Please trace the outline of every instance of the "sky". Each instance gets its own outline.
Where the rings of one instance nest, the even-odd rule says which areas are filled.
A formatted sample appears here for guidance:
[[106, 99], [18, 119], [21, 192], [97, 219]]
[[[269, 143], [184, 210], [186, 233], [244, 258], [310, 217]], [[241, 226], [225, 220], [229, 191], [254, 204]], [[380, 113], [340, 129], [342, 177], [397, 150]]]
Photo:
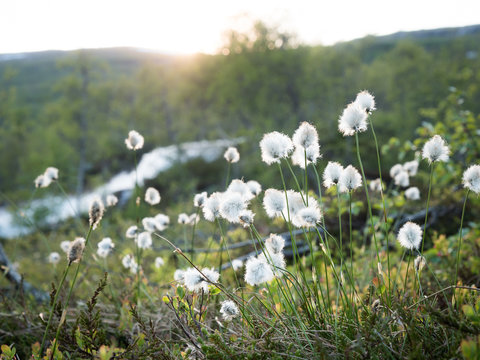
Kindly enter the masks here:
[[48, 50], [70, 50], [75, 49], [125, 46], [149, 49], [172, 54], [216, 53], [225, 42], [225, 30], [232, 29], [247, 31], [254, 19], [260, 19], [270, 25], [295, 34], [301, 43], [328, 45], [369, 35], [383, 35], [396, 32], [480, 24], [480, 0], [289, 0], [176, 0], [172, 1], [155, 0], [0, 0], [0, 54]]

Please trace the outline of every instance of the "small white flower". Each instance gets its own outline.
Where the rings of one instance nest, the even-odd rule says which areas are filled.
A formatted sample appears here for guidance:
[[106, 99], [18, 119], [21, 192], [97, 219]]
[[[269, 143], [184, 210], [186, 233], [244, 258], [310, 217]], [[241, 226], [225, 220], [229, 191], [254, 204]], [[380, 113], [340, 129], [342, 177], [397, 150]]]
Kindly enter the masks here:
[[302, 209], [297, 213], [292, 222], [296, 227], [303, 227], [307, 228], [314, 227], [321, 221], [322, 214], [319, 208], [316, 204], [309, 204], [309, 206]]
[[274, 277], [274, 275], [270, 265], [266, 262], [257, 258], [253, 257], [246, 262], [245, 281], [252, 286], [260, 284], [266, 282], [271, 281]]
[[463, 181], [464, 187], [478, 194], [480, 193], [480, 165], [473, 165], [463, 172]]
[[190, 219], [189, 215], [185, 213], [182, 213], [178, 215], [178, 223], [182, 225], [186, 225], [190, 223]]
[[339, 179], [338, 183], [340, 192], [348, 192], [354, 190], [362, 185], [362, 179], [357, 169], [350, 165], [349, 164], [342, 172]]
[[276, 253], [271, 253], [267, 252], [259, 255], [258, 258], [261, 261], [263, 261], [269, 264], [273, 273], [275, 277], [281, 277], [283, 274], [282, 270], [286, 270], [286, 264], [284, 256], [282, 252]]
[[285, 241], [284, 238], [278, 235], [274, 234], [270, 234], [269, 238], [266, 240], [265, 244], [267, 249], [270, 253], [274, 253], [274, 254], [282, 252], [283, 249], [285, 245]]
[[151, 187], [148, 187], [145, 194], [145, 201], [152, 206], [160, 203], [161, 199], [160, 193], [155, 188]]
[[232, 192], [239, 193], [245, 201], [248, 201], [254, 198], [254, 196], [251, 191], [249, 186], [242, 180], [238, 179], [233, 179], [227, 189], [227, 192]]
[[246, 228], [253, 224], [255, 214], [250, 210], [244, 210], [240, 212], [239, 217], [239, 222]]
[[406, 248], [411, 250], [418, 249], [422, 240], [422, 230], [420, 226], [412, 222], [406, 222], [399, 231], [397, 238], [401, 245]]
[[402, 170], [395, 176], [394, 181], [395, 185], [402, 187], [407, 187], [410, 185], [409, 176], [407, 172], [403, 170]]
[[108, 256], [111, 252], [115, 246], [111, 238], [107, 237], [101, 240], [98, 244], [97, 254], [101, 257], [104, 258]]
[[291, 159], [293, 165], [298, 166], [303, 169], [305, 169], [305, 158], [307, 166], [311, 164], [315, 164], [320, 156], [319, 144], [315, 145], [317, 146], [313, 145], [305, 149], [301, 147], [296, 147], [292, 155]]
[[239, 216], [242, 211], [245, 210], [247, 205], [242, 195], [238, 193], [234, 192], [226, 192], [220, 204], [220, 212], [221, 216], [227, 220], [232, 223], [239, 223]]
[[420, 198], [420, 192], [418, 188], [416, 187], [411, 187], [406, 190], [405, 191], [405, 197], [409, 200], [419, 200]]
[[85, 246], [85, 239], [79, 237], [70, 243], [70, 246], [68, 252], [68, 259], [70, 265], [73, 262], [78, 262], [81, 260]]
[[93, 230], [97, 227], [101, 220], [103, 216], [105, 208], [101, 199], [97, 197], [91, 203], [89, 210], [89, 223]]
[[305, 208], [304, 200], [305, 198], [302, 194], [293, 190], [287, 190], [288, 207], [289, 213], [286, 215], [289, 216], [291, 221], [301, 209]]
[[449, 158], [449, 154], [450, 150], [444, 139], [443, 139], [438, 135], [434, 135], [424, 146], [422, 152], [422, 158], [427, 159], [430, 164], [437, 161], [447, 162]]
[[71, 242], [67, 240], [66, 241], [62, 241], [60, 244], [60, 248], [63, 249], [61, 250], [67, 254], [70, 247], [70, 244]]
[[44, 188], [48, 187], [51, 183], [51, 179], [47, 177], [43, 174], [40, 174], [34, 181], [35, 187], [38, 188]]
[[375, 105], [375, 101], [374, 96], [369, 93], [369, 92], [365, 90], [363, 91], [358, 93], [355, 102], [355, 104], [368, 113], [370, 113], [376, 110]]
[[323, 175], [323, 183], [324, 187], [329, 188], [333, 186], [338, 184], [339, 179], [343, 171], [343, 166], [337, 162], [329, 162], [325, 168]]
[[138, 231], [138, 229], [136, 225], [131, 225], [126, 231], [125, 237], [126, 236], [128, 238], [133, 238], [137, 235]]
[[214, 220], [220, 216], [220, 204], [224, 195], [224, 193], [219, 192], [215, 192], [210, 195], [205, 202], [203, 209], [204, 216], [207, 221], [209, 221], [213, 222]]
[[53, 252], [49, 254], [48, 258], [48, 262], [53, 264], [56, 265], [60, 260], [60, 254], [57, 252]]
[[174, 273], [174, 280], [180, 283], [183, 283], [184, 279], [185, 270], [179, 269], [177, 269]]
[[376, 192], [381, 192], [382, 188], [382, 184], [380, 178], [377, 178], [377, 179], [370, 181], [369, 187], [371, 191]]
[[262, 160], [269, 165], [276, 163], [280, 163], [281, 158], [287, 158], [293, 150], [293, 143], [291, 139], [287, 136], [281, 133], [275, 131], [270, 133], [265, 134], [263, 138], [260, 142], [260, 146], [261, 150]]
[[152, 217], [146, 217], [142, 219], [142, 222], [143, 228], [147, 231], [151, 233], [155, 231], [157, 226], [157, 221]]
[[239, 312], [237, 305], [232, 301], [230, 300], [225, 300], [227, 301], [223, 301], [221, 307], [220, 312], [222, 315], [225, 321], [230, 321], [237, 316], [238, 316]]
[[251, 180], [246, 183], [250, 191], [254, 197], [259, 195], [261, 193], [262, 189], [261, 184], [254, 180]]
[[142, 249], [147, 249], [151, 248], [152, 244], [152, 240], [151, 235], [149, 232], [146, 231], [139, 233], [136, 239], [136, 243], [139, 248]]
[[413, 160], [403, 164], [403, 170], [405, 170], [410, 176], [414, 176], [417, 174], [419, 163], [417, 160]]
[[154, 218], [156, 225], [156, 227], [158, 231], [163, 231], [167, 228], [170, 223], [170, 219], [169, 216], [162, 214], [157, 214]]
[[134, 262], [134, 259], [132, 255], [130, 254], [126, 254], [122, 259], [122, 263], [123, 267], [128, 269], [129, 268], [131, 267], [132, 262]]
[[240, 159], [240, 155], [236, 147], [230, 147], [225, 151], [224, 156], [225, 160], [230, 163], [235, 163], [239, 161]]
[[286, 210], [286, 201], [285, 194], [279, 190], [273, 189], [266, 189], [263, 201], [263, 205], [267, 213], [270, 218], [278, 217], [282, 217]]
[[340, 132], [345, 136], [351, 136], [358, 132], [362, 132], [367, 130], [367, 113], [355, 103], [347, 105], [339, 119], [339, 123], [338, 127]]
[[111, 194], [106, 197], [106, 203], [107, 207], [111, 207], [116, 205], [118, 203], [118, 199], [115, 195]]
[[318, 145], [318, 135], [315, 127], [307, 122], [303, 122], [295, 132], [292, 138], [293, 143], [296, 147], [300, 147], [302, 151], [307, 148], [313, 145]]
[[59, 172], [58, 168], [53, 167], [49, 167], [45, 170], [44, 175], [45, 177], [50, 179], [52, 181], [58, 180]]
[[390, 170], [389, 173], [391, 178], [395, 178], [398, 174], [404, 170], [403, 165], [399, 164], [395, 164]]
[[194, 196], [194, 206], [197, 207], [203, 207], [208, 196], [207, 197], [207, 192], [201, 192], [203, 193], [199, 193]]
[[239, 259], [234, 259], [231, 264], [234, 271], [236, 271], [242, 268], [243, 266], [243, 261]]
[[133, 150], [138, 150], [142, 148], [144, 144], [144, 137], [134, 130], [131, 130], [128, 135], [128, 139], [125, 139], [125, 143], [128, 149]]
[[160, 257], [156, 257], [155, 260], [155, 267], [158, 268], [162, 267], [165, 263], [163, 259], [163, 258]]

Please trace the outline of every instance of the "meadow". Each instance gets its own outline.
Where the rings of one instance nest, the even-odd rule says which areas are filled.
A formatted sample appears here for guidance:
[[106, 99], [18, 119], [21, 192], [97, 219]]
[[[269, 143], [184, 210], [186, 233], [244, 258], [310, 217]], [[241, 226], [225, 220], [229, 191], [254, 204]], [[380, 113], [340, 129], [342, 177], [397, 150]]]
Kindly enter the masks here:
[[[20, 288], [2, 291], [1, 324], [2, 359], [28, 358], [37, 359], [217, 359], [350, 358], [355, 359], [478, 358], [480, 351], [479, 241], [480, 230], [478, 224], [480, 180], [478, 115], [455, 110], [459, 95], [453, 92], [437, 109], [446, 109], [444, 121], [425, 123], [416, 132], [416, 138], [405, 142], [376, 138], [375, 127], [376, 98], [364, 90], [331, 122], [347, 141], [353, 141], [351, 164], [322, 156], [321, 139], [314, 124], [303, 122], [288, 136], [271, 128], [256, 145], [246, 138], [246, 144], [225, 149], [224, 158], [211, 167], [217, 180], [210, 192], [192, 193], [189, 201], [163, 207], [165, 198], [154, 186], [135, 186], [131, 197], [121, 204], [114, 193], [92, 200], [87, 219], [80, 214], [54, 229], [40, 230], [5, 244], [6, 253], [14, 255], [15, 266], [39, 292], [40, 296]], [[238, 151], [243, 147], [254, 147], [263, 167], [277, 173], [268, 184], [235, 172], [238, 163], [254, 161]], [[32, 182], [32, 193], [62, 188], [62, 170], [50, 166]], [[126, 137], [124, 150], [136, 170], [145, 139], [134, 129]], [[362, 145], [368, 142], [374, 150], [376, 173], [366, 175], [362, 160], [365, 155]], [[397, 155], [396, 164], [385, 170], [383, 159]], [[172, 174], [180, 177], [188, 163]], [[42, 295], [50, 283], [50, 296]], [[35, 226], [36, 219], [23, 219]]]

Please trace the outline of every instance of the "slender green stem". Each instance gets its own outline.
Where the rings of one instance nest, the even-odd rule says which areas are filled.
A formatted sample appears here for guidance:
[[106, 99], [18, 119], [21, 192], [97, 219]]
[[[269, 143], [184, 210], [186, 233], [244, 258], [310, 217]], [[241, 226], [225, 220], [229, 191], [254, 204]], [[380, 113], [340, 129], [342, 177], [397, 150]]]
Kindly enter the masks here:
[[[221, 250], [220, 258], [219, 273], [221, 274], [222, 261], [223, 257], [223, 249], [225, 249], [228, 257], [228, 259], [232, 264], [232, 260], [229, 252], [228, 247], [225, 246], [226, 241], [226, 237], [225, 235], [219, 218], [216, 218], [221, 235], [222, 239], [221, 244], [222, 252]], [[235, 271], [233, 271], [235, 280], [238, 288], [240, 288], [240, 284]]]
[[304, 173], [304, 188], [306, 204], [308, 207], [308, 173], [307, 160], [306, 149], [304, 149], [304, 166], [305, 164]]
[[436, 162], [432, 163], [431, 168], [429, 179], [429, 186], [427, 199], [426, 208], [426, 209], [423, 232], [422, 237], [422, 241], [421, 254], [423, 254], [425, 239], [427, 227], [428, 214], [431, 191], [432, 182], [435, 163]]
[[[306, 204], [306, 200], [305, 198], [307, 196], [305, 193], [305, 197], [303, 193], [300, 185], [294, 171], [293, 170], [288, 160], [286, 158], [285, 160], [285, 164], [286, 162], [287, 166], [291, 173], [297, 187], [297, 189], [301, 196], [303, 203]], [[281, 169], [281, 167], [279, 162], [279, 166]]]
[[43, 352], [45, 348], [45, 343], [49, 328], [50, 328], [51, 322], [56, 305], [57, 305], [58, 297], [60, 293], [69, 270], [72, 263], [68, 263], [66, 267], [58, 287], [57, 287], [55, 295], [50, 310], [49, 316], [43, 337], [41, 346], [40, 350], [40, 354], [43, 354]]
[[[64, 312], [66, 312], [68, 307], [69, 301], [74, 288], [81, 264], [84, 254], [82, 254], [82, 256], [79, 261], [68, 293], [64, 306], [62, 313], [62, 319], [64, 316]], [[58, 326], [56, 333], [52, 352], [51, 359], [53, 359], [55, 354], [59, 334], [63, 324], [62, 320]], [[90, 238], [93, 229], [93, 225], [92, 224], [89, 228], [86, 238], [85, 244], [85, 248], [86, 248]]]
[[[458, 285], [457, 284], [458, 278], [458, 271], [459, 267], [460, 257], [462, 242], [462, 238], [463, 234], [462, 233], [463, 229], [463, 225], [465, 210], [470, 190], [471, 189], [467, 189], [467, 191], [464, 202], [462, 210], [461, 222], [460, 224], [459, 235], [458, 246], [456, 264], [455, 279], [453, 285], [454, 286]], [[455, 294], [455, 291], [452, 293]]]
[[137, 284], [136, 289], [137, 287], [137, 298], [136, 296], [137, 303], [137, 307], [140, 306], [140, 295], [141, 291], [140, 286], [140, 278], [141, 256], [141, 252], [139, 248], [137, 243], [138, 235], [138, 230], [140, 222], [139, 215], [139, 210], [140, 202], [137, 202], [138, 194], [138, 166], [136, 152], [134, 149], [135, 178], [134, 204], [135, 206], [137, 231], [135, 235], [135, 247], [137, 266], [136, 270]]
[[227, 161], [227, 171], [225, 183], [225, 189], [227, 189], [229, 182], [230, 178], [231, 164], [231, 163]]
[[[408, 260], [406, 272], [404, 282], [404, 291], [406, 291], [407, 284], [408, 280], [408, 273], [411, 260], [412, 255], [408, 256]], [[414, 284], [413, 294], [417, 293], [416, 292], [415, 287], [416, 285]]]
[[191, 258], [193, 263], [194, 261], [194, 247], [195, 233], [197, 222], [198, 222], [197, 219], [202, 208], [198, 207], [196, 213], [195, 219], [192, 230], [191, 248]]
[[353, 287], [352, 292], [352, 303], [353, 301], [353, 295], [354, 283], [353, 278], [354, 280], [353, 265], [353, 243], [352, 222], [352, 193], [353, 192], [349, 191], [349, 232], [350, 240], [349, 238], [350, 246], [350, 277], [352, 282], [351, 286]]

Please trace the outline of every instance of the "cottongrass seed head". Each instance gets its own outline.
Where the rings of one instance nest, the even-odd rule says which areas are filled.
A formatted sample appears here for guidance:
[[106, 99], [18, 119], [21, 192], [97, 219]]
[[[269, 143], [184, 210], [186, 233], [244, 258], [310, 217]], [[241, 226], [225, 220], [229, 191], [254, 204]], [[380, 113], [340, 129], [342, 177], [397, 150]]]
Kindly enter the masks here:
[[324, 187], [329, 188], [333, 186], [338, 184], [339, 179], [343, 171], [343, 167], [340, 163], [336, 162], [332, 162], [330, 161], [325, 168], [323, 175], [323, 183]]
[[184, 213], [180, 213], [178, 216], [178, 223], [182, 225], [186, 225], [190, 223], [190, 216], [188, 214]]
[[60, 254], [57, 252], [51, 252], [48, 257], [48, 262], [55, 265], [60, 261]]
[[70, 264], [74, 262], [78, 262], [81, 260], [85, 246], [85, 242], [86, 242], [84, 238], [78, 237], [73, 241], [71, 242], [70, 247], [68, 253], [68, 263]]
[[321, 157], [319, 144], [317, 144], [307, 147], [309, 148], [304, 149], [301, 147], [296, 147], [292, 155], [291, 159], [293, 165], [298, 166], [303, 169], [305, 169], [305, 162], [307, 166], [311, 164], [316, 164], [317, 160]]
[[254, 196], [250, 188], [243, 180], [239, 179], [233, 179], [229, 185], [227, 189], [227, 193], [232, 192], [238, 193], [242, 196], [245, 201], [248, 201], [254, 198]]
[[239, 310], [236, 304], [231, 300], [227, 300], [222, 302], [220, 312], [222, 315], [224, 320], [226, 321], [230, 321], [239, 315]]
[[179, 269], [177, 269], [174, 273], [174, 279], [176, 282], [183, 283], [184, 281], [185, 270]]
[[270, 265], [263, 260], [254, 257], [251, 258], [246, 261], [245, 280], [248, 284], [254, 286], [266, 282], [271, 281], [274, 277], [274, 275]]
[[199, 193], [194, 196], [194, 200], [193, 200], [195, 208], [196, 207], [203, 207], [207, 199], [207, 192], [201, 192], [203, 193]]
[[377, 179], [370, 181], [369, 187], [371, 191], [376, 192], [381, 192], [382, 190], [382, 184], [380, 178], [377, 178]]
[[399, 242], [403, 247], [411, 250], [418, 249], [422, 240], [422, 230], [420, 226], [412, 222], [406, 222], [399, 231], [397, 238]]
[[427, 159], [430, 164], [438, 161], [447, 162], [449, 158], [449, 154], [450, 150], [444, 139], [438, 135], [434, 135], [424, 146], [422, 152], [422, 158]]
[[157, 223], [155, 219], [152, 217], [146, 217], [142, 219], [142, 223], [144, 230], [145, 230], [151, 233], [155, 231], [157, 227]]
[[165, 264], [164, 259], [161, 257], [156, 257], [155, 260], [155, 266], [157, 269], [161, 267]]
[[356, 168], [349, 164], [342, 172], [338, 181], [339, 191], [342, 192], [349, 192], [354, 190], [362, 185], [362, 178], [360, 174]]
[[259, 255], [258, 254], [258, 259], [267, 263], [271, 266], [271, 269], [275, 277], [281, 277], [283, 274], [282, 270], [286, 270], [286, 264], [283, 252], [275, 253], [271, 253], [267, 252]]
[[138, 229], [136, 225], [131, 225], [126, 231], [125, 236], [128, 238], [135, 238], [135, 237], [138, 233]]
[[373, 95], [371, 94], [366, 90], [365, 90], [358, 93], [354, 103], [359, 107], [368, 113], [370, 113], [376, 110], [375, 105], [375, 100]]
[[36, 188], [44, 188], [48, 187], [51, 183], [51, 179], [47, 177], [43, 174], [41, 174], [35, 178], [34, 183]]
[[345, 136], [351, 136], [358, 132], [363, 132], [367, 130], [367, 112], [354, 103], [350, 103], [344, 110], [342, 114], [339, 119], [338, 130]]
[[251, 226], [253, 224], [255, 215], [251, 210], [242, 210], [239, 215], [239, 221], [243, 226], [243, 227], [247, 228]]
[[270, 234], [269, 238], [265, 241], [265, 243], [267, 250], [271, 253], [281, 253], [285, 245], [285, 241], [283, 237], [276, 234]]
[[59, 172], [58, 168], [54, 167], [47, 167], [47, 168], [44, 173], [44, 176], [48, 178], [52, 181], [54, 181], [58, 180], [59, 174]]
[[115, 246], [115, 245], [110, 237], [106, 237], [101, 240], [98, 244], [97, 255], [103, 258], [106, 258], [111, 252]]
[[295, 216], [292, 220], [293, 225], [300, 228], [308, 228], [315, 227], [321, 221], [322, 215], [320, 209], [316, 203], [312, 205], [309, 201], [309, 206], [299, 210]]
[[145, 201], [152, 206], [160, 203], [161, 199], [161, 198], [160, 194], [158, 190], [152, 187], [148, 187], [145, 193]]
[[92, 228], [92, 229], [96, 229], [102, 218], [105, 210], [104, 205], [101, 199], [97, 197], [91, 203], [89, 210], [89, 223]]
[[416, 187], [411, 187], [406, 190], [405, 191], [404, 196], [405, 194], [406, 199], [411, 200], [419, 200], [420, 198], [420, 192], [418, 188]]
[[480, 193], [480, 165], [473, 165], [463, 172], [463, 183], [464, 187], [478, 194]]
[[406, 171], [402, 170], [395, 176], [394, 181], [395, 185], [402, 187], [408, 187], [410, 184], [409, 178], [409, 174]]
[[417, 173], [419, 165], [419, 162], [416, 160], [411, 160], [413, 161], [409, 161], [403, 164], [403, 170], [404, 170], [411, 176], [415, 176]]
[[60, 247], [64, 253], [68, 254], [69, 248], [70, 248], [70, 244], [71, 242], [67, 240], [60, 242]]
[[294, 148], [293, 141], [286, 135], [275, 131], [270, 133], [265, 134], [263, 138], [260, 142], [262, 160], [269, 165], [276, 163], [280, 163], [281, 158], [286, 158], [290, 155]]
[[230, 147], [225, 151], [224, 156], [225, 160], [230, 163], [235, 163], [239, 161], [240, 159], [240, 155], [236, 147]]
[[286, 201], [285, 194], [279, 190], [273, 189], [267, 189], [264, 194], [263, 205], [267, 214], [271, 218], [278, 217], [282, 217], [286, 210]]
[[232, 223], [239, 223], [239, 216], [243, 210], [245, 210], [247, 206], [245, 200], [241, 194], [234, 192], [226, 192], [220, 204], [220, 215], [225, 219]]
[[224, 195], [224, 193], [218, 192], [213, 192], [207, 199], [202, 209], [204, 216], [204, 217], [207, 221], [214, 222], [216, 218], [220, 217], [220, 204]]
[[115, 206], [118, 202], [118, 198], [115, 195], [111, 194], [106, 196], [106, 205], [107, 207], [111, 207]]
[[251, 180], [246, 183], [250, 191], [254, 197], [258, 196], [261, 192], [262, 191], [262, 187], [261, 184], [254, 180]]
[[129, 268], [131, 267], [131, 263], [135, 260], [134, 259], [133, 255], [129, 254], [126, 254], [122, 259], [122, 263], [123, 267], [128, 269]]
[[133, 150], [138, 150], [142, 148], [144, 144], [144, 137], [134, 130], [131, 130], [128, 135], [128, 139], [125, 139], [125, 143], [128, 149]]
[[170, 223], [170, 217], [164, 214], [157, 214], [154, 218], [156, 225], [157, 230], [159, 231], [163, 231], [168, 227]]
[[239, 259], [234, 259], [233, 261], [232, 259], [231, 265], [234, 271], [236, 271], [242, 268], [243, 266], [243, 261]]
[[136, 243], [139, 248], [142, 249], [148, 249], [152, 247], [152, 239], [151, 234], [147, 231], [146, 231], [139, 233], [136, 239]]
[[399, 164], [396, 164], [390, 169], [389, 174], [392, 179], [393, 179], [401, 172], [404, 170], [403, 165]]
[[317, 131], [314, 126], [307, 122], [303, 122], [295, 132], [292, 138], [293, 143], [296, 147], [300, 147], [302, 150], [307, 148], [313, 145], [318, 145], [318, 136]]
[[418, 255], [414, 261], [414, 266], [415, 270], [417, 273], [423, 269], [426, 264], [426, 260], [425, 257]]

